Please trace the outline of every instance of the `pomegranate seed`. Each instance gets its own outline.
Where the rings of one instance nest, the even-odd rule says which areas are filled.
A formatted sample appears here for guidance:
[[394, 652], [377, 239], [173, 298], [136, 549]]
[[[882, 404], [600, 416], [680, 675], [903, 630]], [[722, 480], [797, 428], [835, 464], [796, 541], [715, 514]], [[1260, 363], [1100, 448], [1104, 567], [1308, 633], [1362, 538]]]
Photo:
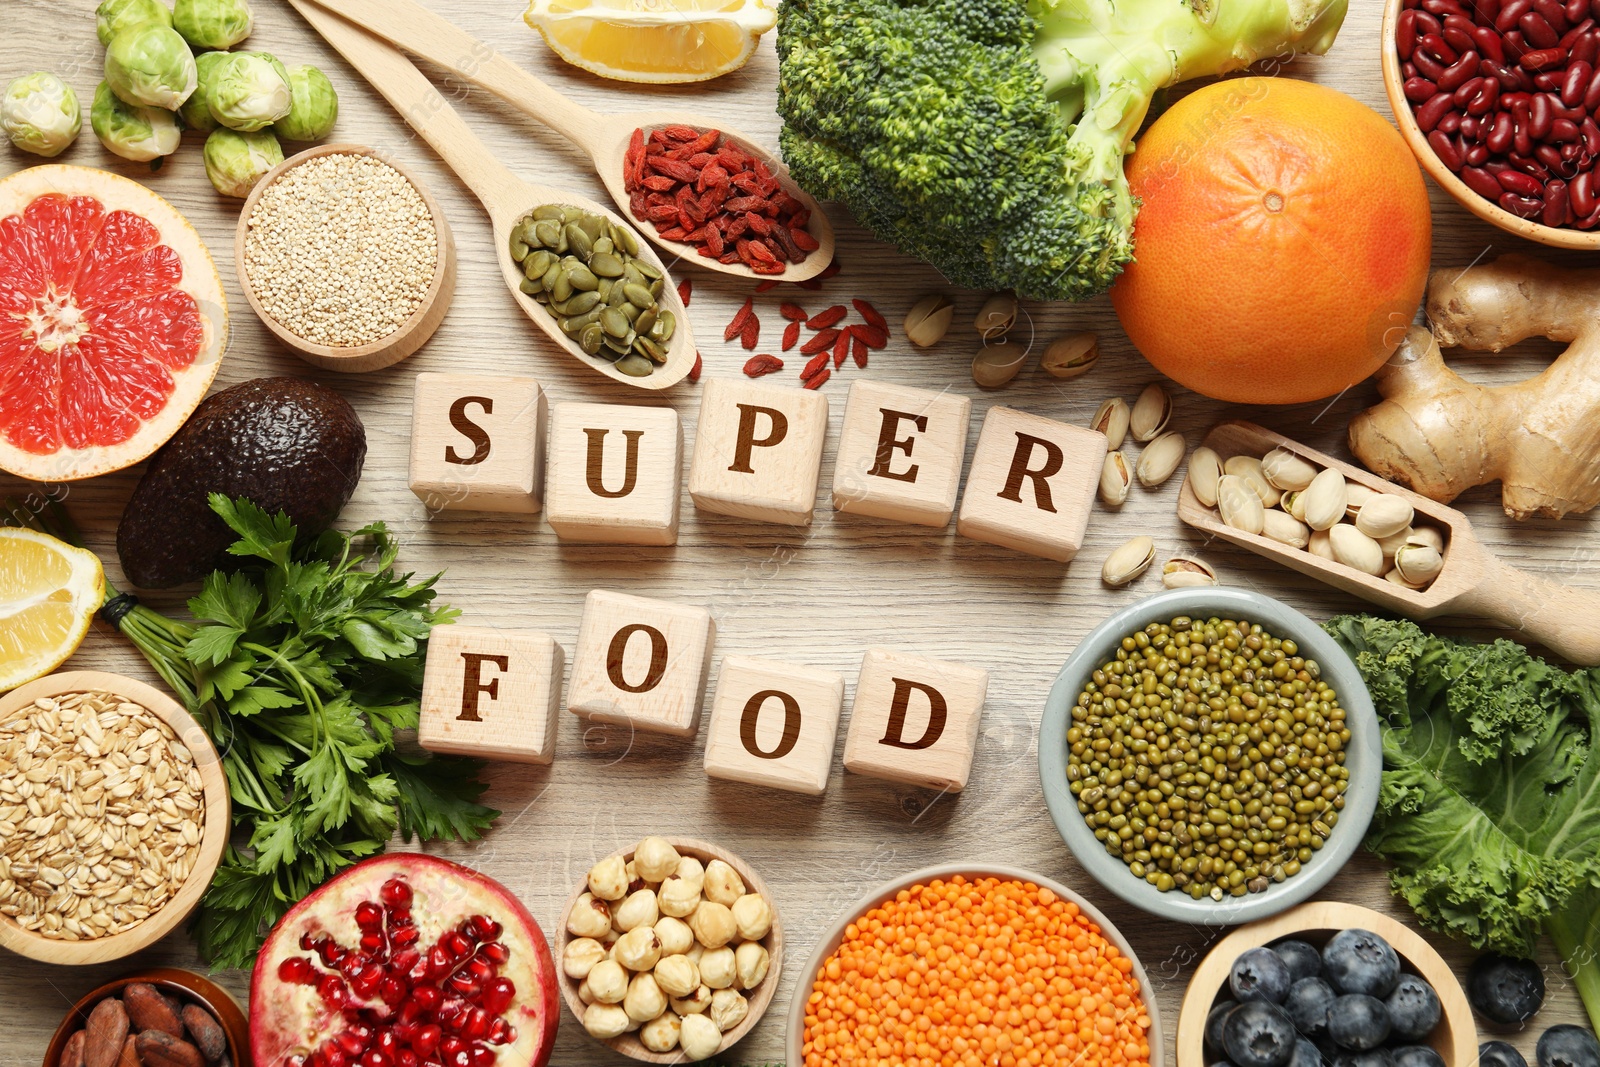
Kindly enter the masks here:
[[473, 932], [480, 941], [493, 941], [498, 940], [504, 930], [501, 924], [483, 915], [477, 915], [468, 920]]
[[371, 964], [372, 959], [363, 952], [354, 952], [348, 954], [339, 961], [338, 969], [346, 978], [353, 979]]
[[311, 951], [315, 947], [316, 943], [312, 938], [310, 933], [307, 932], [302, 934], [299, 940], [299, 946], [302, 950]]
[[387, 1055], [392, 1056], [398, 1051], [401, 1046], [400, 1038], [394, 1030], [384, 1029], [378, 1033], [373, 1046]]
[[320, 979], [317, 986], [319, 995], [328, 1006], [337, 1009], [342, 1009], [347, 999], [348, 991], [344, 982], [336, 974], [327, 974]]
[[391, 915], [409, 915], [413, 898], [412, 891], [408, 883], [400, 879], [390, 879], [381, 887], [380, 898], [389, 910]]
[[472, 1007], [459, 1031], [464, 1038], [476, 1040], [487, 1036], [491, 1017], [488, 1011], [481, 1007]]
[[441, 978], [450, 973], [454, 965], [450, 953], [441, 940], [441, 944], [437, 944], [429, 951], [428, 960], [428, 971], [434, 978]]
[[321, 1058], [325, 1067], [346, 1067], [349, 1061], [349, 1057], [334, 1041], [330, 1040], [323, 1045], [317, 1053]]
[[418, 1005], [423, 1012], [431, 1012], [438, 1008], [443, 998], [442, 992], [436, 987], [420, 987], [414, 989], [410, 998]]
[[445, 983], [445, 988], [450, 992], [465, 998], [475, 998], [481, 988], [481, 983], [465, 971], [461, 971], [451, 976]]
[[392, 1067], [392, 1060], [390, 1056], [376, 1049], [371, 1049], [361, 1059], [362, 1067]]
[[449, 932], [441, 937], [440, 944], [446, 951], [452, 965], [458, 964], [470, 956], [475, 945], [463, 934], [458, 930]]
[[420, 1061], [416, 1053], [407, 1048], [403, 1048], [396, 1054], [396, 1061], [397, 1067], [419, 1067]]
[[281, 981], [295, 985], [310, 984], [314, 981], [313, 970], [310, 960], [304, 957], [290, 957], [281, 963], [278, 970], [278, 976]]
[[390, 974], [402, 975], [410, 971], [422, 957], [416, 949], [407, 948], [396, 952], [390, 957]]
[[399, 1005], [406, 1000], [408, 992], [406, 984], [399, 978], [390, 975], [382, 978], [378, 988], [380, 999], [387, 1005], [393, 1007]]
[[377, 992], [380, 983], [385, 977], [382, 968], [375, 965], [370, 965], [362, 970], [351, 979], [351, 989], [358, 996], [362, 998], [369, 998]]
[[359, 946], [362, 951], [375, 958], [383, 958], [386, 941], [384, 934], [380, 932], [363, 934], [359, 941]]
[[469, 1009], [467, 1002], [457, 997], [453, 997], [444, 1001], [440, 1006], [436, 1015], [437, 1022], [442, 1026], [454, 1030], [459, 1031]]
[[472, 1063], [470, 1050], [465, 1047], [451, 1056], [445, 1058], [446, 1067], [471, 1067]]
[[472, 978], [481, 983], [494, 976], [494, 965], [480, 954], [475, 956], [464, 965], [463, 973], [469, 974]]
[[284, 1063], [284, 1067], [306, 1067], [307, 1063], [310, 1062], [306, 1056], [295, 1054], [285, 1058]]
[[418, 1055], [426, 1057], [432, 1054], [440, 1045], [443, 1034], [441, 1028], [436, 1025], [426, 1025], [420, 1029], [411, 1043]]
[[495, 942], [482, 946], [479, 950], [479, 954], [490, 962], [497, 965], [504, 964], [510, 959], [511, 949], [503, 943]]
[[516, 1040], [516, 1029], [502, 1018], [495, 1018], [491, 1024], [487, 1039], [490, 1044], [497, 1045], [509, 1044]]
[[358, 926], [361, 930], [369, 932], [381, 929], [384, 917], [383, 909], [376, 903], [369, 901], [364, 901], [357, 905], [355, 912], [355, 919]]
[[482, 1045], [474, 1045], [471, 1050], [471, 1061], [472, 1067], [493, 1067], [498, 1055], [491, 1049]]
[[508, 1009], [515, 997], [516, 987], [510, 979], [503, 977], [497, 977], [489, 980], [485, 985], [479, 1001], [487, 1012], [497, 1016], [502, 1014]]
[[335, 1040], [345, 1053], [352, 1057], [358, 1056], [367, 1049], [370, 1042], [370, 1034], [355, 1029], [347, 1030], [336, 1036]]

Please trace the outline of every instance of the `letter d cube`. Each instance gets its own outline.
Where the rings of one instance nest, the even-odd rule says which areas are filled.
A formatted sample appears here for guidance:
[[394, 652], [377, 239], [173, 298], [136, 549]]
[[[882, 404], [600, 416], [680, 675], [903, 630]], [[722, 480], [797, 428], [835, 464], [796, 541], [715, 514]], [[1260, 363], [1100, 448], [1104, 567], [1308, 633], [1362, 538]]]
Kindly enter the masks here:
[[865, 775], [955, 792], [964, 788], [970, 773], [988, 681], [987, 670], [873, 647], [864, 656], [849, 724], [843, 760], [846, 770]]
[[548, 765], [553, 760], [565, 654], [561, 646], [545, 633], [450, 625], [438, 627], [430, 634], [421, 702], [418, 741], [423, 748], [435, 752]]

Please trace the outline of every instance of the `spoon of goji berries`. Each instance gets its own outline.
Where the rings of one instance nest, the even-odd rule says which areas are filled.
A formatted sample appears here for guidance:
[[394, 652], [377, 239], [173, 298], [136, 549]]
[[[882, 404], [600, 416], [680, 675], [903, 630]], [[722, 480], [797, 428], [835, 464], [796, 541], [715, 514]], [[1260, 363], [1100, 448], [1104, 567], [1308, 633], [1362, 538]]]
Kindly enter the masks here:
[[799, 281], [818, 275], [832, 261], [834, 238], [830, 223], [813, 198], [792, 181], [777, 156], [733, 130], [680, 113], [601, 114], [582, 107], [516, 65], [489, 46], [412, 0], [311, 0], [318, 5], [416, 55], [444, 66], [452, 75], [481, 86], [561, 134], [590, 156], [599, 176], [622, 213], [656, 245], [686, 262], [737, 276]]

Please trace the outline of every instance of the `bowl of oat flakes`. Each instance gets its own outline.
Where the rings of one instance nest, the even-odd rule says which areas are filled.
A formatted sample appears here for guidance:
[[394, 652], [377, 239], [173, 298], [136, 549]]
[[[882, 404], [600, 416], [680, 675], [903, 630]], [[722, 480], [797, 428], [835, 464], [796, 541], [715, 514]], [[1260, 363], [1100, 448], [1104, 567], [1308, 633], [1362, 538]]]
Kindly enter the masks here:
[[230, 829], [230, 800], [220, 758], [199, 724], [172, 698], [143, 682], [103, 671], [55, 672], [0, 697], [0, 947], [43, 962], [80, 966], [117, 959], [145, 948], [178, 926], [193, 912], [220, 862]]

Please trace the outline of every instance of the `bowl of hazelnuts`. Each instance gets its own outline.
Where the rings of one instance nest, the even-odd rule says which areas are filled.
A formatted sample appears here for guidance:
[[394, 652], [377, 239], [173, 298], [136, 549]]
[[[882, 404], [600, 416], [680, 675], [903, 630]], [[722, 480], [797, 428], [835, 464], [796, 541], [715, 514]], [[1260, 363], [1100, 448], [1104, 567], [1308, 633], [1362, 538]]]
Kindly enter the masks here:
[[651, 1064], [704, 1060], [730, 1047], [748, 1032], [769, 1006], [781, 974], [783, 937], [771, 895], [758, 875], [736, 855], [700, 840], [651, 836], [596, 863], [569, 900], [558, 937], [557, 962], [563, 995], [570, 1011], [592, 1037], [631, 1058]]

